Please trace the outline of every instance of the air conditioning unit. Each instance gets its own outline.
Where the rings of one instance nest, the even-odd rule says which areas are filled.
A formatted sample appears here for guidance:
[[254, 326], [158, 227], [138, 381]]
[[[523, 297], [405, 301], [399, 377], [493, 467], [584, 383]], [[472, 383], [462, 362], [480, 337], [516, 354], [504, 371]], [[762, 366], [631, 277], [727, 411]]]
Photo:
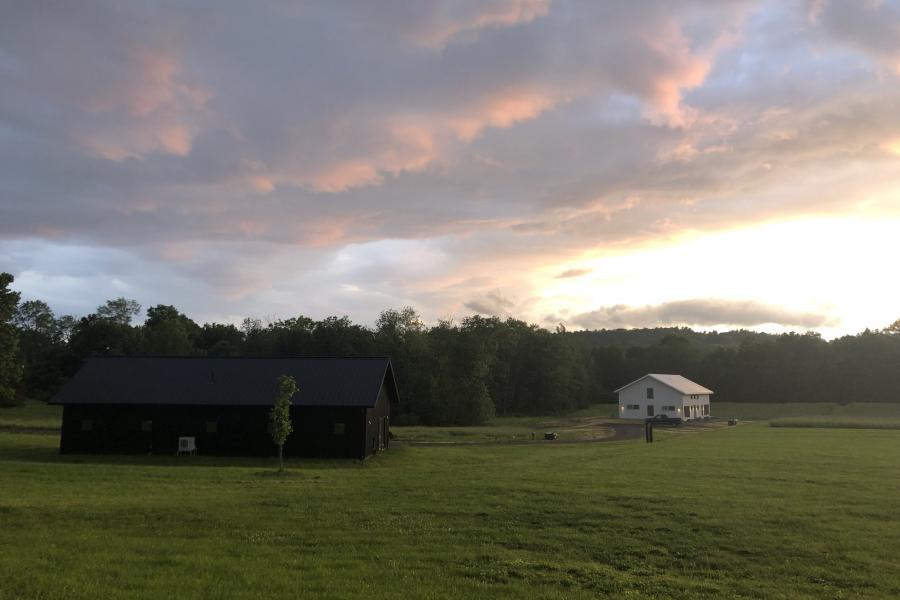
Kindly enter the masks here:
[[195, 454], [197, 450], [196, 446], [195, 437], [178, 437], [178, 448], [177, 455], [186, 454]]

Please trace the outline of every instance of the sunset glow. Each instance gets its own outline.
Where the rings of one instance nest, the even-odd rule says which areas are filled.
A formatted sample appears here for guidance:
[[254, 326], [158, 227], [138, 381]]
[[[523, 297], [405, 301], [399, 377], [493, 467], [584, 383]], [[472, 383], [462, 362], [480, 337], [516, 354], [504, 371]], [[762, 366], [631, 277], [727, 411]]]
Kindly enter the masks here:
[[[635, 252], [620, 253], [579, 262], [576, 268], [585, 270], [584, 276], [561, 279], [550, 278], [544, 285], [540, 306], [546, 310], [568, 309], [562, 320], [571, 314], [575, 326], [593, 328], [591, 311], [620, 305], [655, 308], [646, 314], [618, 315], [619, 323], [604, 322], [605, 314], [593, 317], [603, 324], [627, 326], [679, 325], [677, 318], [671, 321], [659, 314], [658, 305], [701, 298], [735, 308], [734, 319], [697, 323], [703, 328], [724, 328], [736, 324], [761, 330], [816, 329], [829, 337], [851, 331], [880, 327], [893, 319], [900, 301], [900, 283], [884, 283], [889, 277], [882, 263], [869, 260], [874, 256], [900, 256], [900, 217], [888, 219], [824, 218], [781, 222], [707, 235], [684, 233], [677, 240]], [[740, 323], [742, 303], [748, 300], [771, 309], [771, 321], [763, 320], [765, 312]]]
[[215, 19], [180, 6], [155, 11], [140, 4], [97, 4], [90, 20], [21, 3], [0, 18], [0, 271], [11, 272], [24, 299], [43, 298], [59, 313], [86, 315], [107, 298], [121, 296], [174, 305], [198, 321], [340, 315], [368, 324], [385, 308], [412, 305], [428, 323], [478, 313], [520, 318], [547, 327], [586, 328], [676, 326], [818, 332], [829, 338], [887, 325], [900, 317], [900, 285], [889, 268], [900, 249], [900, 45], [900, 6], [895, 2], [569, 2], [536, 0], [446, 3], [438, 0], [409, 9], [368, 4], [266, 4], [251, 12], [222, 5]]

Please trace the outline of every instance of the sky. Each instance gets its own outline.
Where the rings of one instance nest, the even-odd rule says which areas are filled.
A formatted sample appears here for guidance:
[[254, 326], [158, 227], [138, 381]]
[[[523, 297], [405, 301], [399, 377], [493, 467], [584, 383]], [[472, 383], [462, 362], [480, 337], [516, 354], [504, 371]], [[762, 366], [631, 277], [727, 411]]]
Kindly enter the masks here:
[[814, 330], [829, 338], [887, 325], [900, 317], [900, 284], [894, 263], [900, 255], [900, 0], [674, 0], [592, 1], [532, 0], [235, 2], [121, 1], [45, 2], [0, 2], [0, 271], [11, 272], [23, 299], [43, 299], [59, 314], [87, 315], [107, 299], [124, 296], [148, 305], [172, 304], [199, 322], [343, 315], [370, 325], [382, 309], [412, 305], [428, 323], [475, 314], [512, 316], [550, 328], [581, 329], [685, 325], [700, 329]]

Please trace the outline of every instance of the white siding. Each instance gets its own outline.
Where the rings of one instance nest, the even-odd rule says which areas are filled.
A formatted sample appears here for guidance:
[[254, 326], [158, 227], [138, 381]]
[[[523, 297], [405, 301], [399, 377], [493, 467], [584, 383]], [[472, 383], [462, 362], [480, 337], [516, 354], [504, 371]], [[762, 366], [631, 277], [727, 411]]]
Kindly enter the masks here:
[[[652, 378], [646, 377], [637, 381], [619, 392], [619, 414], [621, 418], [641, 419], [660, 414], [676, 417], [682, 416], [680, 410], [683, 405], [683, 398], [681, 393], [662, 383]], [[647, 388], [653, 388], [653, 399], [647, 399]], [[674, 406], [675, 410], [663, 410], [662, 406]], [[653, 407], [653, 415], [648, 414], [648, 404]], [[628, 405], [637, 405], [638, 409], [630, 409]]]

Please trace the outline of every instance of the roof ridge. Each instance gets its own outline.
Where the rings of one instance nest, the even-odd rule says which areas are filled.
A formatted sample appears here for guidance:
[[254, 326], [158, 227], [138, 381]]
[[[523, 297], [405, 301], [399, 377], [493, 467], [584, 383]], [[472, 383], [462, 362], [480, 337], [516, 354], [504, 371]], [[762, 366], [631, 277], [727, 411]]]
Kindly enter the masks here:
[[[647, 373], [613, 391], [617, 393], [622, 390], [631, 386], [648, 377], [652, 378], [660, 383], [677, 391], [683, 394], [691, 394], [695, 393], [706, 394], [713, 394], [713, 391], [698, 383], [679, 374], [665, 373]], [[700, 389], [689, 391], [675, 387], [675, 382], [665, 380], [665, 378], [677, 378], [690, 385]]]

